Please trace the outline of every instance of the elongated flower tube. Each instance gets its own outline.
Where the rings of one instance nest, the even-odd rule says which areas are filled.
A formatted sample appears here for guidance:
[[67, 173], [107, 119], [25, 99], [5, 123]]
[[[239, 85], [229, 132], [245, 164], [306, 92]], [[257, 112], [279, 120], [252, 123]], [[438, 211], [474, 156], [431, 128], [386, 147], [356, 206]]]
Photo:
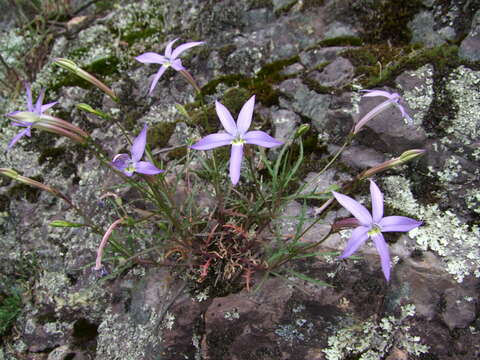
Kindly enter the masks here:
[[362, 129], [364, 125], [374, 117], [392, 105], [396, 106], [400, 110], [403, 117], [406, 118], [409, 124], [413, 124], [413, 120], [406, 112], [403, 106], [399, 103], [401, 96], [397, 93], [390, 93], [386, 91], [380, 90], [361, 90], [367, 93], [362, 96], [365, 97], [375, 97], [380, 96], [388, 98], [383, 102], [375, 107], [359, 120], [357, 124], [355, 125], [353, 133], [356, 134]]
[[244, 144], [253, 144], [269, 148], [281, 145], [284, 143], [263, 132], [256, 130], [252, 131], [248, 131], [252, 121], [255, 99], [253, 95], [243, 106], [240, 112], [236, 123], [227, 108], [216, 100], [216, 112], [226, 132], [212, 134], [205, 137], [190, 147], [197, 150], [209, 150], [218, 147], [228, 145], [232, 145], [229, 170], [230, 170], [230, 178], [234, 186], [238, 183], [240, 176], [241, 164], [243, 157], [243, 148]]
[[68, 59], [64, 58], [57, 58], [54, 60], [54, 64], [59, 66], [66, 70], [71, 72], [81, 78], [89, 82], [95, 86], [106, 94], [113, 100], [118, 103], [118, 99], [114, 91], [94, 76], [81, 68], [74, 62]]
[[198, 86], [182, 64], [181, 59], [178, 58], [182, 52], [193, 47], [204, 44], [204, 41], [196, 42], [188, 42], [180, 45], [173, 50], [172, 49], [173, 44], [179, 39], [174, 39], [167, 44], [164, 55], [152, 52], [148, 52], [140, 55], [135, 58], [137, 61], [148, 64], [152, 63], [161, 65], [152, 82], [150, 87], [149, 94], [151, 94], [159, 80], [166, 70], [171, 67], [177, 71], [181, 72], [194, 87], [199, 90]]
[[390, 278], [390, 271], [391, 267], [389, 250], [382, 233], [385, 232], [407, 232], [421, 225], [422, 222], [403, 216], [383, 216], [384, 208], [383, 195], [374, 181], [370, 180], [370, 187], [372, 206], [372, 214], [365, 207], [351, 197], [336, 192], [332, 192], [336, 200], [353, 215], [358, 222], [358, 226], [354, 229], [345, 249], [340, 258], [345, 258], [351, 256], [368, 238], [372, 239], [380, 256], [382, 269], [387, 282]]
[[375, 174], [386, 170], [403, 164], [423, 155], [427, 151], [424, 149], [412, 149], [404, 152], [398, 157], [384, 162], [371, 168], [365, 170], [356, 177], [361, 180], [372, 176]]
[[47, 110], [59, 102], [53, 102], [43, 105], [42, 105], [45, 92], [46, 90], [42, 89], [36, 101], [35, 105], [33, 105], [32, 97], [31, 88], [29, 83], [25, 83], [26, 93], [27, 111], [14, 111], [5, 115], [15, 120], [12, 124], [13, 126], [24, 127], [26, 128], [16, 135], [9, 143], [7, 149], [11, 149], [23, 136], [31, 137], [31, 130], [34, 120], [29, 121], [20, 119], [15, 119], [15, 115], [17, 115], [22, 112], [29, 113], [31, 119], [35, 119], [43, 114], [43, 112]]
[[155, 167], [152, 163], [145, 161], [140, 161], [143, 156], [145, 150], [147, 137], [147, 126], [146, 124], [138, 137], [134, 139], [131, 148], [131, 157], [127, 154], [118, 154], [114, 157], [112, 161], [112, 165], [117, 169], [122, 172], [127, 176], [132, 176], [134, 172], [140, 173], [148, 175], [153, 175], [158, 174], [165, 171]]

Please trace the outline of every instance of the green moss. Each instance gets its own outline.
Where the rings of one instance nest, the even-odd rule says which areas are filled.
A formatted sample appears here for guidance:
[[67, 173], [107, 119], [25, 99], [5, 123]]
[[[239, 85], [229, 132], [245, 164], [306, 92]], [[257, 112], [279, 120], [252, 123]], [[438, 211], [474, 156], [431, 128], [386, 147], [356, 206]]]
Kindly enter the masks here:
[[166, 147], [171, 136], [175, 130], [176, 122], [163, 122], [154, 125], [150, 127], [147, 136], [147, 143], [152, 145], [154, 147]]
[[161, 31], [161, 29], [153, 28], [145, 28], [147, 29], [131, 31], [125, 34], [121, 37], [121, 40], [126, 42], [130, 45], [142, 39], [148, 38], [149, 37], [155, 35]]
[[375, 0], [373, 1], [359, 1], [354, 7], [364, 25], [365, 32], [363, 35], [364, 40], [371, 43], [385, 43], [387, 40], [395, 45], [410, 43], [412, 37], [411, 32], [407, 25], [419, 11], [423, 7], [422, 0], [401, 1], [391, 0], [386, 1], [382, 0]]
[[99, 59], [84, 67], [85, 70], [95, 75], [100, 75], [104, 76], [113, 74], [118, 72], [117, 66], [120, 62], [118, 58], [114, 56], [109, 56], [104, 58]]
[[322, 47], [343, 46], [361, 46], [363, 45], [363, 41], [359, 38], [354, 36], [338, 36], [340, 37], [331, 38], [320, 41], [319, 45], [324, 46]]
[[0, 294], [0, 335], [5, 336], [13, 324], [15, 320], [20, 313], [22, 308], [22, 300], [21, 295], [19, 290], [13, 288], [6, 294]]

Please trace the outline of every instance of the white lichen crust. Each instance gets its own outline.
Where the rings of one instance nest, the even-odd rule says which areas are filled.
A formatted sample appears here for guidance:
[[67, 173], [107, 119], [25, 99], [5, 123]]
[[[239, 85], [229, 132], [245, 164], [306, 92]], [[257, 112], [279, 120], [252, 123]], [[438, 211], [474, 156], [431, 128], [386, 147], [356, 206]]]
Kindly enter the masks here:
[[421, 205], [414, 197], [410, 189], [410, 181], [400, 176], [390, 176], [383, 178], [385, 192], [385, 201], [389, 206], [417, 219], [424, 221], [423, 225], [409, 232], [409, 236], [415, 240], [417, 249], [426, 250], [432, 250], [443, 259], [446, 271], [452, 275], [460, 283], [468, 275], [474, 275], [480, 278], [480, 249], [478, 245], [480, 241], [480, 229], [476, 225], [468, 226], [451, 210], [442, 211], [437, 204]]
[[399, 317], [390, 316], [377, 320], [376, 314], [366, 321], [353, 321], [328, 338], [328, 348], [323, 350], [327, 360], [341, 360], [353, 357], [360, 360], [375, 360], [383, 358], [387, 355], [393, 347], [402, 349], [409, 354], [417, 356], [428, 351], [428, 346], [421, 343], [420, 337], [411, 335], [411, 319], [415, 314], [415, 305], [408, 304], [401, 307], [402, 312]]

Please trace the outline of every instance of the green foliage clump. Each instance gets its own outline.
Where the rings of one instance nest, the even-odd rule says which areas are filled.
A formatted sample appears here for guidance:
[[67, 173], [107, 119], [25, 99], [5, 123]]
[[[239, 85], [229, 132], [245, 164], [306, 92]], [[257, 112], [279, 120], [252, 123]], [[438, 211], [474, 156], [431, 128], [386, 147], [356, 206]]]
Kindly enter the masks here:
[[5, 297], [0, 296], [0, 335], [2, 336], [6, 335], [16, 319], [21, 312], [22, 306], [22, 301], [20, 293], [15, 289], [11, 289], [11, 291], [5, 295]]

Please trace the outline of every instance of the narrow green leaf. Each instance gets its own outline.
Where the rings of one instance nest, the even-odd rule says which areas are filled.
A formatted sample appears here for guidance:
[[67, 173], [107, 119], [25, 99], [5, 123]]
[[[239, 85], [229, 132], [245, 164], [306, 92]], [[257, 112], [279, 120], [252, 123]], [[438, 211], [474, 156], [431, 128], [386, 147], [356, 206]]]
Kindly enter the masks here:
[[306, 275], [295, 271], [290, 269], [286, 270], [292, 275], [302, 280], [310, 282], [314, 284], [322, 286], [333, 287], [333, 286], [323, 281], [312, 278]]
[[50, 223], [49, 225], [53, 227], [81, 227], [85, 226], [85, 224], [69, 222], [70, 221], [59, 220], [55, 220], [51, 222]]

